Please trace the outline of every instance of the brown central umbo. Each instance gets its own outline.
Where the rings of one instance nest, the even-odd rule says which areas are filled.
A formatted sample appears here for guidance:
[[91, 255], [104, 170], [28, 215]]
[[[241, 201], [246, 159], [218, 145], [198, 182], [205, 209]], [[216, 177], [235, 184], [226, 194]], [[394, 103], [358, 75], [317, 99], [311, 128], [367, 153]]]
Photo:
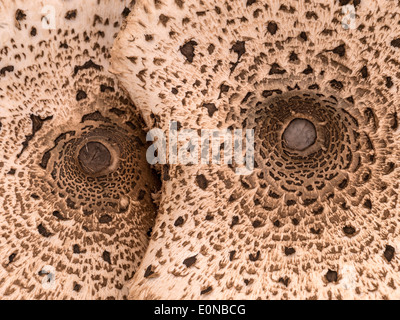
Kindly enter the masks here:
[[98, 142], [88, 142], [80, 149], [78, 157], [80, 163], [84, 171], [88, 173], [93, 174], [99, 173], [107, 169], [111, 164], [111, 155], [109, 150], [102, 143]]
[[295, 150], [300, 151], [304, 150], [314, 144], [317, 135], [315, 127], [313, 123], [305, 119], [299, 118], [295, 118], [297, 119], [292, 120], [286, 128], [283, 134], [283, 138], [289, 148]]

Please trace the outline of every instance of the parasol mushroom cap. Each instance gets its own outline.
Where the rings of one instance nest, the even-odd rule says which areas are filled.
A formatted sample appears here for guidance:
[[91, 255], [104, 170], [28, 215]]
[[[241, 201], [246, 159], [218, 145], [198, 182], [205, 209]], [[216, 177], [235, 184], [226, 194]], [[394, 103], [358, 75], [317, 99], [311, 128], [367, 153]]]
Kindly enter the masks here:
[[[397, 22], [400, 8], [393, 2], [347, 1], [230, 1], [137, 1], [113, 47], [111, 60], [112, 70], [142, 113], [148, 128], [160, 128], [167, 132], [169, 120], [178, 121], [184, 129], [254, 129], [255, 169], [248, 177], [235, 175], [234, 166], [207, 165], [200, 166], [168, 165], [164, 169], [161, 203], [151, 242], [139, 270], [134, 277], [134, 289], [130, 298], [192, 299], [282, 299], [399, 298], [399, 200], [399, 82], [400, 26]], [[306, 148], [289, 148], [293, 138], [281, 139], [293, 119], [305, 119], [315, 127], [315, 141]], [[342, 23], [348, 16], [342, 7], [351, 4], [356, 12], [354, 30]]]
[[0, 1], [0, 12], [7, 34], [1, 33], [0, 62], [0, 224], [0, 294], [3, 299], [122, 299], [128, 296], [127, 283], [136, 270], [149, 242], [148, 232], [154, 221], [156, 209], [151, 194], [157, 191], [158, 179], [145, 160], [146, 144], [142, 121], [133, 103], [118, 86], [116, 78], [108, 72], [109, 49], [128, 11], [129, 1], [57, 1], [53, 0], [45, 4], [29, 1]]

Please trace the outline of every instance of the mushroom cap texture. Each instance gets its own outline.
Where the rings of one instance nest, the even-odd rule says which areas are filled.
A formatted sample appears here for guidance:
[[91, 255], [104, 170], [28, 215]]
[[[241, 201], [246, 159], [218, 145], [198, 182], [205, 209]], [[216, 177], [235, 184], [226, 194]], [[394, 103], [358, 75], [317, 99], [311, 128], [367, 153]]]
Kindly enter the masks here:
[[[0, 47], [0, 290], [1, 299], [122, 299], [128, 296], [128, 283], [138, 266], [149, 242], [147, 233], [154, 221], [156, 209], [150, 195], [157, 190], [158, 182], [145, 158], [146, 146], [143, 124], [135, 107], [125, 93], [118, 88], [116, 78], [108, 72], [109, 50], [127, 11], [128, 1], [62, 1], [50, 0], [40, 4], [36, 1], [4, 1], [0, 0], [0, 38], [4, 40]], [[102, 175], [86, 174], [79, 165], [78, 152], [96, 142], [101, 142], [110, 153], [110, 162]], [[48, 28], [52, 22], [55, 22], [55, 29]]]
[[[399, 125], [400, 6], [396, 1], [240, 1], [138, 0], [112, 48], [111, 69], [142, 113], [148, 128], [157, 127], [167, 131], [169, 120], [179, 121], [182, 128], [197, 129], [247, 128], [255, 130], [255, 170], [248, 176], [234, 175], [235, 166], [211, 165], [194, 166], [170, 165], [164, 166], [161, 203], [149, 247], [133, 282], [132, 298], [193, 299], [283, 299], [400, 298], [399, 256]], [[293, 118], [309, 119], [316, 127], [317, 139], [314, 145], [301, 152], [291, 152], [281, 143], [282, 131]], [[341, 21], [346, 18], [342, 4], [355, 5], [356, 29], [344, 29]]]

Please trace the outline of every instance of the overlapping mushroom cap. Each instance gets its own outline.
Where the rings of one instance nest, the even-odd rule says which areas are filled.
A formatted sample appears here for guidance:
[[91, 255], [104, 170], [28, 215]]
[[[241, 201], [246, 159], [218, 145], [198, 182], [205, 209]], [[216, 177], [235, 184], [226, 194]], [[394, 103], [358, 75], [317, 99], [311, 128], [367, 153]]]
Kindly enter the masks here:
[[128, 293], [126, 282], [134, 275], [148, 244], [148, 231], [154, 221], [155, 208], [150, 195], [157, 190], [158, 182], [145, 159], [146, 148], [142, 122], [135, 107], [118, 87], [115, 77], [108, 72], [109, 50], [124, 17], [129, 11], [127, 1], [54, 1], [43, 2], [32, 1], [0, 1], [0, 14], [1, 20], [0, 37], [3, 41], [0, 46], [0, 264], [0, 296], [4, 299], [87, 299], [126, 298]]
[[[376, 298], [399, 298], [399, 273], [399, 155], [399, 120], [400, 8], [396, 2], [358, 1], [264, 1], [254, 0], [220, 1], [161, 0], [157, 1], [137, 1], [112, 50], [112, 69], [143, 114], [148, 128], [159, 127], [167, 133], [170, 121], [178, 121], [183, 129], [255, 129], [255, 169], [249, 176], [235, 175], [235, 166], [207, 165], [169, 165], [164, 168], [162, 201], [151, 242], [142, 264], [135, 276], [133, 298]], [[293, 139], [300, 122], [305, 120], [309, 128], [301, 133], [300, 139]]]

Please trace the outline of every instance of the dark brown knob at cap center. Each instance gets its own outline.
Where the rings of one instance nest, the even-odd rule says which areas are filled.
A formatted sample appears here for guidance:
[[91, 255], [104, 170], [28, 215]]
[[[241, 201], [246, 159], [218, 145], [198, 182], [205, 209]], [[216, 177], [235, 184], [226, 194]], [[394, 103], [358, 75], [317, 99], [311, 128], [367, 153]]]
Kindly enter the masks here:
[[283, 134], [283, 138], [289, 148], [295, 150], [300, 151], [304, 150], [314, 144], [317, 135], [315, 127], [313, 123], [305, 119], [297, 118], [292, 120], [286, 128]]
[[99, 173], [107, 169], [111, 164], [111, 154], [109, 150], [102, 143], [98, 142], [88, 142], [81, 148], [78, 155], [78, 159], [84, 171], [88, 173], [93, 174]]

